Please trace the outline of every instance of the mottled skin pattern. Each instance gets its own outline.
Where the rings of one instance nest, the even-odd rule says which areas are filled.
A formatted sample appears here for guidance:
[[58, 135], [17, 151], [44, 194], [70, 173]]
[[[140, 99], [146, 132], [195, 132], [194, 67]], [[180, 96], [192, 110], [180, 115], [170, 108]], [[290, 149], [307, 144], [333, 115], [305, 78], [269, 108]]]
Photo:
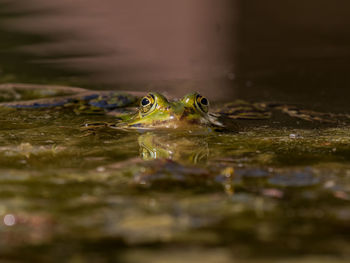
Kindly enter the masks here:
[[[209, 112], [209, 101], [197, 92], [188, 94], [181, 99], [170, 101], [161, 94], [154, 92], [142, 97], [144, 93], [137, 92], [107, 91], [96, 91], [75, 87], [11, 83], [0, 84], [0, 108], [26, 109], [65, 108], [70, 109], [77, 114], [109, 114], [117, 117], [118, 123], [113, 125], [103, 124], [113, 128], [130, 130], [175, 129], [179, 129], [191, 131], [198, 129], [210, 131], [214, 130], [237, 131], [242, 127], [238, 125], [237, 121], [252, 120], [259, 120], [261, 125], [264, 119], [266, 125], [277, 123], [275, 119], [271, 121], [274, 117], [274, 112], [282, 112], [285, 117], [277, 119], [278, 122], [285, 121], [289, 122], [301, 120], [313, 123], [336, 124], [350, 124], [350, 114], [325, 113], [301, 109], [295, 106], [275, 103], [252, 103], [241, 101], [218, 105], [214, 114]], [[134, 113], [129, 109], [135, 106], [139, 100], [139, 109]], [[90, 129], [95, 125], [85, 124]], [[248, 126], [245, 121], [243, 125]], [[291, 117], [289, 121], [287, 115]]]
[[[196, 92], [188, 94], [180, 100], [169, 101], [166, 97], [159, 93], [153, 92], [145, 96], [140, 98], [139, 93], [135, 92], [107, 91], [93, 91], [80, 88], [60, 86], [54, 86], [11, 83], [9, 84], [0, 84], [0, 107], [4, 107], [20, 109], [35, 109], [61, 107], [69, 108], [78, 114], [101, 114], [108, 113], [117, 117], [120, 121], [115, 125], [110, 126], [114, 128], [125, 129], [135, 129], [139, 130], [146, 129], [189, 129], [222, 127], [222, 125], [213, 114], [209, 114], [209, 101], [204, 97]], [[139, 99], [139, 107], [136, 113], [123, 114], [124, 109], [134, 106]]]
[[95, 113], [94, 110], [96, 109], [108, 111], [115, 109], [129, 106], [136, 102], [138, 97], [140, 94], [136, 92], [104, 91], [94, 91], [81, 88], [73, 87], [29, 84], [13, 83], [7, 84], [0, 84], [0, 107], [14, 108], [19, 109], [33, 109], [50, 108], [64, 106], [70, 106], [75, 107], [74, 111], [81, 113]]
[[161, 94], [153, 92], [140, 99], [140, 105], [138, 111], [134, 114], [122, 117], [122, 122], [116, 125], [116, 128], [127, 129], [190, 129], [218, 127], [223, 126], [216, 119], [216, 117], [208, 112], [209, 108], [209, 101], [203, 96], [196, 92], [186, 95], [180, 100], [168, 101], [166, 97]]

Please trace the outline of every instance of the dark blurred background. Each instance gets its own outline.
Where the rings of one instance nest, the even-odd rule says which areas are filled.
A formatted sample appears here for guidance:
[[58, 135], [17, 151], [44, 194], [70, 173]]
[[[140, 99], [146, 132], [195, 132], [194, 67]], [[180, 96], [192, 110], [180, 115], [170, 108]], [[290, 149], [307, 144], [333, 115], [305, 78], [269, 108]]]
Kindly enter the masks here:
[[215, 100], [232, 100], [238, 98], [256, 101], [276, 101], [301, 104], [321, 110], [344, 111], [350, 110], [348, 104], [350, 77], [350, 15], [350, 2], [345, 0], [311, 0], [307, 1], [277, 0], [176, 0], [131, 0], [127, 1], [109, 0], [63, 0], [57, 1], [35, 0], [0, 0], [0, 82], [28, 82], [77, 85], [93, 88], [106, 88], [149, 91], [154, 90], [165, 91], [178, 97], [189, 91], [197, 90]]

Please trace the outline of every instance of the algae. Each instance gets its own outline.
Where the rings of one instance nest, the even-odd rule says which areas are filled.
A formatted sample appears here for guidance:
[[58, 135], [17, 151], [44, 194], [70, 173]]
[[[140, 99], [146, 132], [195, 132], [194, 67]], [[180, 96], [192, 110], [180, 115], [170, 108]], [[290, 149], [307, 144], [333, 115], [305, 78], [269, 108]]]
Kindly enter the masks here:
[[[253, 260], [258, 254], [261, 260], [296, 255], [313, 255], [317, 257], [349, 257], [350, 183], [350, 140], [348, 127], [321, 128], [317, 129], [262, 127], [253, 127], [239, 133], [221, 133], [201, 134], [150, 132], [146, 133], [128, 132], [102, 127], [92, 133], [80, 128], [86, 123], [116, 121], [113, 117], [105, 115], [77, 115], [67, 108], [39, 110], [2, 110], [0, 132], [0, 215], [3, 220], [0, 230], [3, 237], [0, 253], [6, 258], [21, 260], [28, 256], [45, 261], [51, 256], [61, 259], [89, 261], [128, 260], [132, 262], [145, 253], [151, 258], [162, 256], [155, 252], [171, 250], [173, 255], [181, 255], [185, 249], [192, 251], [207, 249], [208, 260], [219, 251], [223, 252], [221, 260], [242, 259]], [[65, 252], [58, 256], [57, 250]], [[137, 254], [129, 254], [136, 249]], [[16, 254], [19, 249], [24, 253]]]

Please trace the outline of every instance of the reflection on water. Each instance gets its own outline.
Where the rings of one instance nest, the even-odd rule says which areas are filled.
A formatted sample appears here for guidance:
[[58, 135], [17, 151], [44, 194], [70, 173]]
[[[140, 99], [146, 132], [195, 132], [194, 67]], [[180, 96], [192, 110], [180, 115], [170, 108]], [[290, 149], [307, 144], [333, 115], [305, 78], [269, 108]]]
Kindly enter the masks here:
[[[212, 133], [204, 135], [125, 132], [104, 127], [86, 135], [80, 125], [87, 123], [115, 123], [115, 118], [108, 115], [78, 115], [64, 107], [59, 109], [22, 109], [0, 108], [0, 127], [0, 259], [10, 262], [161, 262], [253, 262], [271, 262], [278, 260], [292, 262], [349, 262], [350, 208], [350, 133], [348, 125], [307, 127], [301, 120], [294, 127], [281, 122], [266, 126], [258, 121], [248, 124], [242, 119], [243, 131], [238, 133]], [[232, 1], [179, 1], [127, 1], [88, 1], [0, 0], [0, 82], [66, 83], [97, 88], [134, 89], [161, 89], [181, 95], [196, 88], [214, 101], [218, 99], [232, 101], [233, 96], [261, 101], [283, 101], [305, 104], [330, 112], [348, 110], [349, 62], [348, 33], [349, 23], [348, 2], [344, 1]], [[1, 94], [4, 101], [19, 99], [17, 93]], [[57, 96], [49, 92], [24, 95], [23, 99], [40, 96]], [[305, 111], [292, 111], [305, 116]]]
[[206, 136], [198, 136], [186, 134], [179, 134], [159, 133], [149, 132], [139, 136], [138, 141], [140, 148], [140, 154], [143, 160], [169, 159], [181, 163], [185, 163], [196, 164], [205, 163], [209, 156], [209, 148]]
[[[311, 0], [306, 3], [284, 2], [273, 0], [267, 2], [237, 0], [233, 1], [221, 0], [215, 6], [208, 0], [172, 1], [151, 0], [144, 4], [137, 1], [69, 1], [20, 0], [4, 1], [0, 2], [1, 30], [1, 81], [16, 81], [62, 83], [108, 88], [168, 91], [177, 96], [196, 89], [212, 99], [231, 100], [235, 97], [257, 101], [278, 101], [302, 104], [326, 111], [331, 110], [348, 111], [347, 97], [350, 80], [348, 73], [349, 57], [349, 38], [347, 32], [350, 22], [346, 10], [350, 7], [346, 1], [339, 1], [335, 4], [324, 1]], [[313, 12], [316, 5], [319, 12]]]
[[339, 257], [349, 258], [349, 214], [350, 187], [349, 172], [350, 140], [348, 127], [317, 129], [253, 127], [241, 133], [213, 133], [205, 135], [125, 132], [105, 127], [87, 134], [80, 129], [83, 123], [105, 122], [110, 123], [116, 120], [109, 115], [77, 115], [67, 109], [10, 109], [2, 108], [0, 122], [0, 214], [3, 224], [1, 228], [0, 253], [3, 258], [20, 261], [34, 258], [36, 262], [49, 262], [53, 259], [88, 262], [107, 262], [115, 259], [119, 262], [140, 262], [151, 262], [162, 257], [166, 250], [176, 258], [184, 253], [188, 257], [192, 251], [199, 251], [193, 258], [201, 262], [216, 262], [209, 258], [217, 258], [218, 248], [223, 262], [246, 262], [241, 258], [247, 258], [252, 262], [259, 262], [262, 258], [270, 262], [272, 257], [293, 258], [308, 255], [322, 257], [326, 252], [331, 262], [336, 262]]
[[[58, 1], [29, 0], [24, 3], [20, 1], [14, 1], [5, 7], [14, 13], [19, 12], [24, 15], [6, 17], [4, 24], [6, 28], [21, 32], [40, 34], [54, 40], [20, 46], [18, 51], [37, 55], [36, 63], [74, 70], [80, 70], [89, 73], [89, 78], [85, 77], [85, 83], [89, 81], [99, 85], [121, 86], [125, 88], [143, 90], [151, 88], [161, 90], [170, 89], [172, 94], [179, 95], [197, 89], [216, 96], [211, 90], [212, 84], [219, 83], [224, 84], [223, 89], [228, 88], [225, 82], [229, 73], [233, 71], [231, 46], [233, 29], [230, 24], [237, 18], [232, 15], [234, 3], [227, 0], [222, 0], [220, 5], [212, 5], [211, 1], [205, 0], [187, 0], [173, 1], [151, 0], [146, 3], [138, 1], [113, 1], [103, 0], [98, 2], [94, 1]], [[213, 45], [220, 48], [213, 49]]]

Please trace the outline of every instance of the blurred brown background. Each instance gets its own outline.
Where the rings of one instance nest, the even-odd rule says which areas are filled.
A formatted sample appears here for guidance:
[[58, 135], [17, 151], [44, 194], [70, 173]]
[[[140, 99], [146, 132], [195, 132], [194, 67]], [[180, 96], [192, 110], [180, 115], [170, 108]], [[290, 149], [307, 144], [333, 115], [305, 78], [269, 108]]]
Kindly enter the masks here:
[[17, 30], [53, 35], [57, 38], [56, 42], [30, 46], [23, 46], [22, 51], [33, 52], [40, 56], [49, 53], [64, 53], [68, 50], [78, 52], [84, 51], [95, 55], [60, 59], [42, 62], [58, 64], [65, 67], [82, 69], [90, 72], [90, 79], [95, 82], [110, 84], [137, 84], [133, 88], [144, 89], [164, 86], [177, 87], [170, 93], [182, 94], [193, 89], [202, 89], [198, 84], [203, 85], [207, 82], [212, 82], [207, 88], [215, 84], [215, 80], [225, 78], [233, 69], [232, 45], [234, 47], [235, 22], [236, 18], [234, 4], [229, 0], [216, 2], [211, 0], [180, 0], [176, 1], [152, 0], [145, 1], [139, 0], [120, 1], [102, 0], [98, 1], [88, 0], [79, 0], [75, 1], [65, 0], [56, 1], [31, 0], [12, 5], [13, 9], [35, 13], [26, 17], [7, 19], [7, 26]]
[[[295, 1], [289, 0], [249, 0], [174, 0], [131, 0], [127, 1], [117, 0], [71, 0], [49, 1], [44, 0], [10, 1], [0, 0], [7, 3], [6, 7], [8, 12], [25, 12], [24, 16], [7, 17], [2, 23], [6, 28], [18, 32], [36, 33], [52, 37], [54, 41], [32, 45], [24, 45], [18, 48], [19, 52], [35, 54], [39, 58], [35, 62], [49, 66], [83, 71], [88, 73], [82, 81], [104, 87], [120, 89], [155, 90], [166, 91], [179, 97], [188, 91], [197, 90], [216, 100], [230, 100], [238, 97], [255, 100], [275, 100], [306, 104], [321, 108], [326, 106], [339, 110], [347, 110], [347, 99], [350, 77], [348, 73], [350, 64], [350, 17], [348, 13], [350, 2], [343, 0], [328, 1], [324, 0]], [[48, 54], [57, 55], [47, 60]], [[71, 56], [59, 56], [68, 52]]]

